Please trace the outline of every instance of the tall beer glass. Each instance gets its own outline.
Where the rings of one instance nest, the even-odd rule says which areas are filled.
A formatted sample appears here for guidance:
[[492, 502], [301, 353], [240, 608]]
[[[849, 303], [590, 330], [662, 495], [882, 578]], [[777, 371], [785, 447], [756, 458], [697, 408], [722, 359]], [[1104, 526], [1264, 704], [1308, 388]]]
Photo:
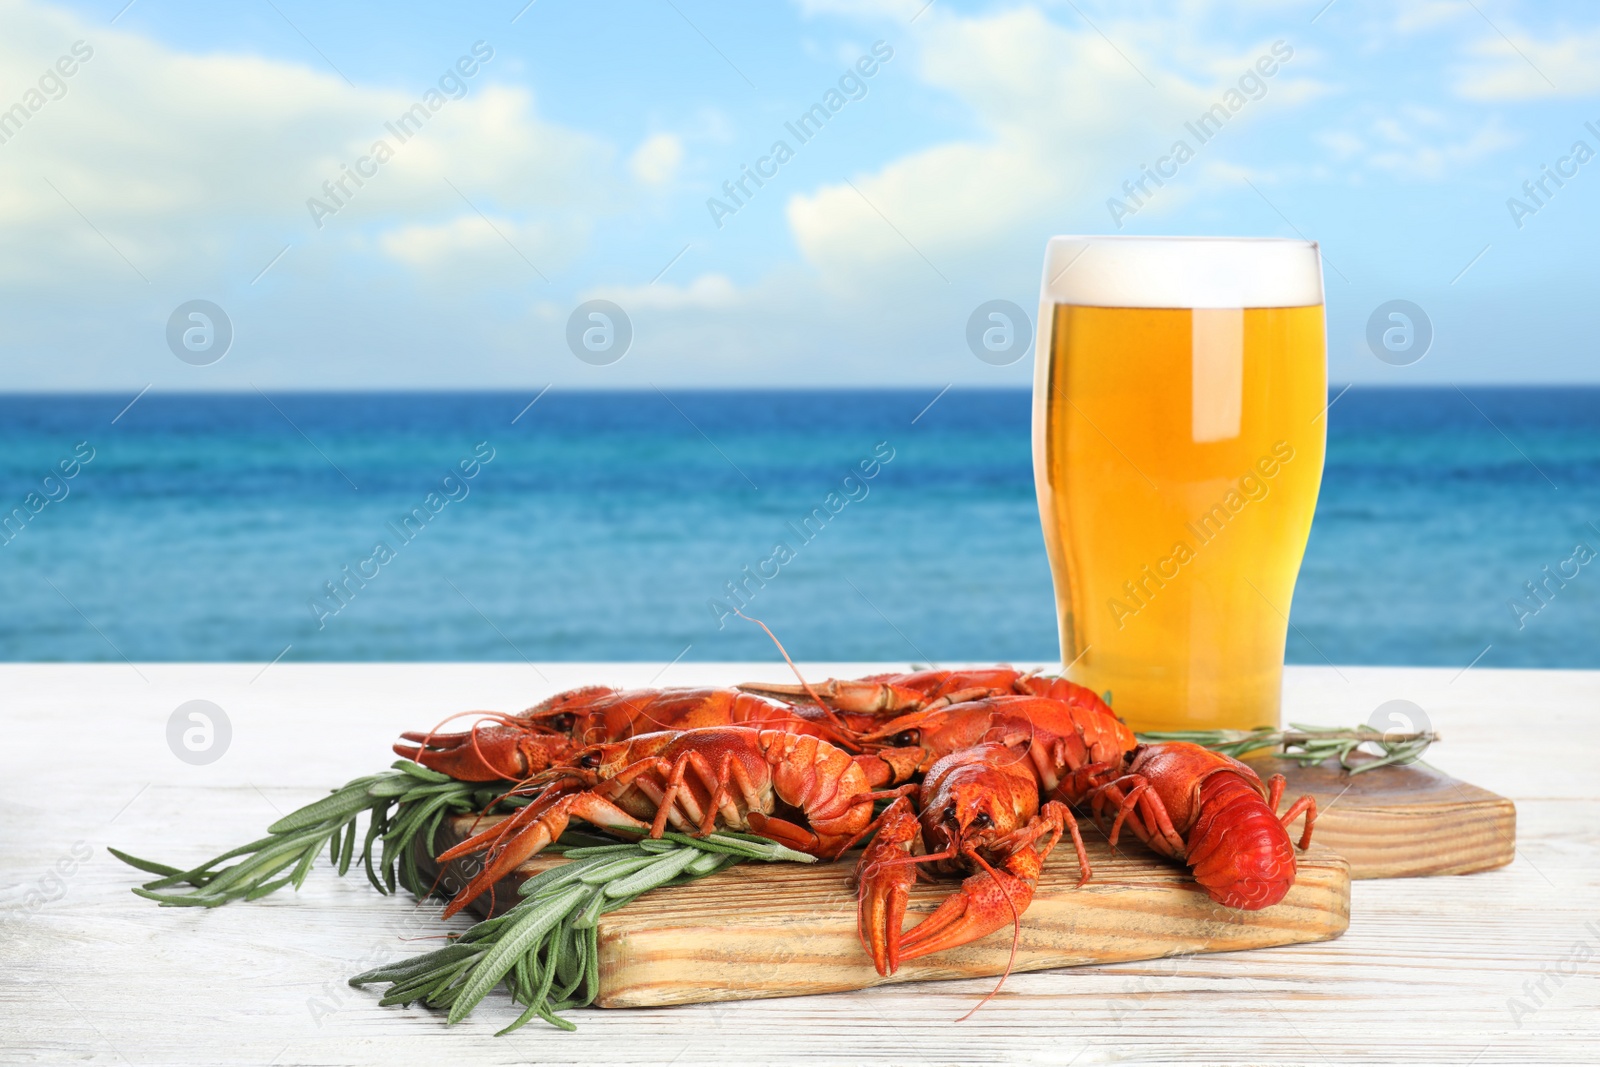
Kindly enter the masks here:
[[1034, 471], [1057, 600], [1062, 656], [1070, 677], [1098, 691], [1111, 691], [1114, 709], [1137, 730], [1279, 726], [1283, 656], [1292, 596], [1318, 494], [1325, 452], [1326, 364], [1321, 265], [1315, 243], [1272, 239], [1056, 237], [1048, 245], [1043, 279], [1034, 393]]

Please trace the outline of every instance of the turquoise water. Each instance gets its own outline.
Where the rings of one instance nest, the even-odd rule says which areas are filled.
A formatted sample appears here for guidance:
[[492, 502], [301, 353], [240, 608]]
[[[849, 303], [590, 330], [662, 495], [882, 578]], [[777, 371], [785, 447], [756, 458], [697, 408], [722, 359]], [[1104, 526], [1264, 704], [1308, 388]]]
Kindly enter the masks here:
[[[750, 612], [770, 623], [795, 656], [809, 659], [1050, 660], [1056, 653], [1052, 597], [1033, 494], [1026, 393], [950, 390], [919, 417], [936, 391], [573, 393], [552, 390], [524, 412], [533, 394], [146, 395], [121, 414], [129, 396], [0, 396], [0, 508], [14, 516], [0, 539], [0, 657], [9, 660], [270, 660], [285, 649], [284, 660], [697, 660], [769, 658], [767, 638], [712, 603], [741, 580]], [[1349, 390], [1331, 408], [1328, 470], [1292, 616], [1289, 661], [1464, 666], [1485, 649], [1482, 665], [1600, 667], [1600, 569], [1567, 562], [1568, 580], [1516, 612], [1525, 584], [1571, 559], [1579, 540], [1600, 550], [1600, 390], [1574, 389]]]

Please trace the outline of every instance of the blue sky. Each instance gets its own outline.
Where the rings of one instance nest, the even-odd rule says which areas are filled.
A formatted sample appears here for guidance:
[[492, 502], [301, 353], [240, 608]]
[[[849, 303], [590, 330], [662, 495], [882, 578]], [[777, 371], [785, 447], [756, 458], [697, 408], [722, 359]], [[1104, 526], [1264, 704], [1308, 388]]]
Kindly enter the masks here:
[[[875, 0], [729, 5], [698, 0], [420, 5], [340, 11], [298, 0], [229, 5], [145, 0], [48, 5], [0, 0], [0, 106], [32, 109], [0, 148], [0, 389], [486, 388], [918, 384], [1025, 385], [1032, 360], [996, 368], [973, 357], [963, 339], [969, 313], [992, 298], [1035, 307], [1044, 241], [1053, 233], [1303, 234], [1324, 244], [1332, 381], [1399, 383], [1598, 381], [1592, 242], [1600, 212], [1600, 159], [1576, 164], [1574, 142], [1599, 150], [1600, 14], [1589, 5], [1479, 0], [1002, 4]], [[1368, 315], [1392, 298], [1415, 301], [1433, 321], [1434, 345], [1421, 362], [1398, 368], [1376, 360], [1364, 340]], [[609, 299], [626, 309], [635, 335], [625, 359], [602, 367], [577, 360], [566, 345], [568, 316], [587, 299]], [[173, 357], [164, 334], [174, 307], [198, 297], [224, 307], [236, 337], [221, 362], [196, 367]], [[403, 145], [387, 129], [479, 42], [491, 52]], [[1284, 58], [1205, 145], [1185, 130], [1277, 44]], [[1119, 227], [1107, 203], [1183, 137], [1196, 153]], [[794, 155], [718, 225], [706, 203], [781, 140]], [[803, 144], [786, 127], [873, 52], [893, 54], [847, 83], [826, 126]], [[307, 201], [351, 165], [372, 175], [318, 220]], [[1560, 165], [1575, 173], [1530, 202], [1521, 185]], [[29, 96], [80, 40], [93, 56]], [[393, 159], [361, 164], [379, 138], [392, 141]], [[1538, 209], [1513, 220], [1509, 197]]]

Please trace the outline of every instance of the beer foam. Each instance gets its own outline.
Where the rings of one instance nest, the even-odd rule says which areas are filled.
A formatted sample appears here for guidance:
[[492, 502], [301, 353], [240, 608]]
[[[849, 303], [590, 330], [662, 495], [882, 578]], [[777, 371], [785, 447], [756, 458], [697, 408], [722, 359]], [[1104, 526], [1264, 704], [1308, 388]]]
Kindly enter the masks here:
[[1107, 307], [1150, 308], [1237, 308], [1313, 306], [1323, 304], [1323, 283], [1320, 256], [1316, 242], [1273, 238], [1151, 237], [1137, 236], [1056, 236], [1048, 242], [1041, 296], [1041, 303]]

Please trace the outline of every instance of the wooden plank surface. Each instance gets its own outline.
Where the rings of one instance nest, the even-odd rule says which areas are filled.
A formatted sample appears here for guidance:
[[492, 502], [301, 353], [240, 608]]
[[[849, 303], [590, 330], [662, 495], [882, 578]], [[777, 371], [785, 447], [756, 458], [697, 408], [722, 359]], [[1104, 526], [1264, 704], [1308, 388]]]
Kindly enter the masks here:
[[[1000, 995], [964, 1024], [953, 1022], [993, 985], [992, 978], [896, 985], [823, 996], [574, 1013], [575, 1035], [531, 1026], [504, 1039], [492, 1035], [517, 1014], [499, 995], [454, 1029], [426, 1009], [378, 1009], [378, 991], [347, 988], [350, 974], [439, 943], [415, 940], [469, 925], [318, 869], [301, 893], [210, 911], [158, 909], [127, 892], [139, 877], [103, 852], [106, 844], [183, 865], [258, 836], [267, 822], [383, 764], [398, 725], [430, 725], [447, 710], [523, 707], [543, 694], [582, 682], [681, 684], [786, 677], [783, 664], [561, 664], [275, 665], [249, 664], [0, 665], [0, 1054], [5, 1063], [156, 1064], [616, 1064], [1111, 1063], [1593, 1063], [1600, 1044], [1600, 714], [1600, 673], [1295, 667], [1286, 672], [1285, 713], [1293, 721], [1342, 726], [1363, 722], [1385, 700], [1416, 702], [1446, 738], [1429, 762], [1516, 802], [1518, 819], [1515, 862], [1477, 875], [1354, 882], [1349, 931], [1329, 942], [1013, 975]], [[181, 763], [166, 746], [170, 714], [189, 699], [215, 700], [230, 716], [234, 740], [224, 757], [206, 767]], [[815, 664], [808, 675], [848, 674], [903, 665]]]
[[[691, 885], [661, 889], [600, 920], [600, 1007], [624, 1008], [830, 993], [917, 980], [989, 977], [1003, 974], [1011, 958], [1011, 927], [971, 944], [905, 963], [894, 976], [879, 976], [857, 939], [853, 853], [840, 862], [810, 865], [747, 863]], [[1137, 841], [1113, 854], [1103, 840], [1085, 841], [1095, 877], [1081, 889], [1069, 842], [1054, 853], [1023, 920], [1013, 973], [1304, 943], [1335, 938], [1349, 926], [1350, 867], [1343, 858], [1317, 845], [1301, 856], [1295, 886], [1281, 903], [1263, 911], [1244, 912], [1215, 905], [1179, 867], [1147, 853]], [[515, 903], [520, 882], [559, 862], [537, 858], [497, 885], [496, 914]], [[914, 886], [907, 921], [932, 912], [960, 881]], [[462, 816], [441, 833], [440, 851], [492, 823]], [[474, 902], [481, 914], [490, 914], [488, 894]], [[458, 884], [471, 874], [457, 867]]]
[[[1270, 755], [1258, 755], [1249, 761], [1264, 779], [1281, 772], [1287, 780], [1286, 803], [1304, 794], [1316, 797], [1319, 813], [1314, 832], [1316, 841], [1348, 859], [1353, 879], [1367, 879], [1466, 874], [1511, 864], [1516, 854], [1516, 815], [1514, 802], [1421, 763], [1374, 768], [1352, 775], [1332, 760], [1311, 767]], [[1366, 762], [1358, 756], [1351, 763]]]

